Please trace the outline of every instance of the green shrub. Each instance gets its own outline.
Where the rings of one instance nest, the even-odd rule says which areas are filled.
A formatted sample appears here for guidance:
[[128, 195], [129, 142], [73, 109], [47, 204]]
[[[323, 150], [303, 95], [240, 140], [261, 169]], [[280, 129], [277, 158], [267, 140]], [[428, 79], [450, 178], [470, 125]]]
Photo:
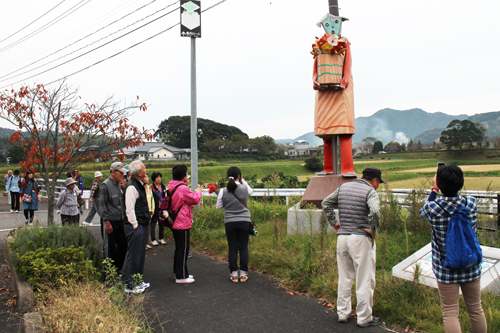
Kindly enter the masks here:
[[318, 172], [323, 170], [323, 164], [321, 160], [321, 159], [315, 157], [305, 158], [305, 167], [309, 170], [314, 172], [318, 171]]
[[39, 248], [34, 251], [29, 251], [21, 256], [17, 255], [18, 266], [17, 271], [23, 277], [33, 286], [34, 290], [44, 290], [85, 280], [91, 281], [97, 281], [99, 274], [90, 260], [86, 260], [82, 248], [76, 248], [72, 246], [66, 248]]
[[14, 236], [14, 240], [9, 243], [9, 247], [13, 253], [11, 259], [17, 269], [17, 258], [22, 256], [29, 251], [34, 251], [41, 248], [57, 248], [74, 246], [75, 247], [82, 247], [85, 259], [91, 260], [93, 266], [100, 270], [102, 261], [101, 254], [101, 249], [98, 241], [88, 229], [77, 226], [66, 225], [61, 227], [57, 225], [53, 225], [43, 228], [37, 224], [27, 227], [22, 227], [16, 230]]

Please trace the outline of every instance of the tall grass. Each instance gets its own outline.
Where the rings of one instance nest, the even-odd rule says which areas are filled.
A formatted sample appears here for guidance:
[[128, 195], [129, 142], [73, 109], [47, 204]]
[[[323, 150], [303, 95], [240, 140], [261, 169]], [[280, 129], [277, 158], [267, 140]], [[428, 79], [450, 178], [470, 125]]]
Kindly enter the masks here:
[[[380, 191], [382, 220], [377, 237], [376, 285], [374, 300], [374, 314], [379, 315], [388, 323], [430, 332], [443, 332], [441, 305], [437, 291], [420, 283], [418, 273], [412, 282], [391, 277], [392, 267], [430, 242], [431, 234], [429, 224], [419, 216], [418, 212], [426, 198], [422, 191], [417, 190], [405, 199], [405, 209], [399, 205], [389, 191]], [[317, 235], [312, 232], [312, 218], [314, 213], [312, 209], [308, 212], [310, 220], [309, 226], [303, 234], [287, 235], [286, 211], [298, 201], [294, 200], [286, 207], [280, 201], [268, 198], [258, 201], [252, 198], [248, 204], [253, 217], [258, 223], [259, 235], [251, 238], [249, 247], [251, 268], [272, 274], [287, 288], [308, 293], [312, 295], [321, 296], [333, 304], [336, 304], [338, 276], [336, 254], [336, 235], [326, 232], [326, 219], [320, 222], [320, 231]], [[205, 205], [195, 216], [192, 237], [194, 247], [227, 258], [227, 245], [223, 223], [223, 213], [216, 210], [214, 206]], [[489, 332], [500, 332], [500, 297], [484, 292], [482, 299], [489, 327]], [[460, 300], [462, 328], [469, 328], [470, 324], [463, 301]], [[498, 238], [490, 239], [489, 245], [499, 247]]]

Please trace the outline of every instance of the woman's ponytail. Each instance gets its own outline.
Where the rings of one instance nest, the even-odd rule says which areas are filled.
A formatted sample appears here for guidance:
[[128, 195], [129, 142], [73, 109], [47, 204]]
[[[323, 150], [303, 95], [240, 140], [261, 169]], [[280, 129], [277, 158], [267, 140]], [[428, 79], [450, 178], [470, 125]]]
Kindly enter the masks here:
[[236, 180], [241, 176], [241, 172], [239, 168], [237, 167], [230, 167], [227, 172], [227, 176], [228, 180], [226, 187], [229, 192], [234, 194], [235, 191], [237, 187]]

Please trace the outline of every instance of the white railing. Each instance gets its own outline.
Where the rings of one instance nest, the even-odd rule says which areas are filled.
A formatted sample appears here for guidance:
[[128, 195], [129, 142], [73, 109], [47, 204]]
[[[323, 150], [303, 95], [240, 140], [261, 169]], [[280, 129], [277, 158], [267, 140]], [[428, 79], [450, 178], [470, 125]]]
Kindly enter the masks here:
[[[498, 215], [500, 202], [500, 192], [476, 191], [462, 191], [461, 194], [465, 196], [473, 196], [477, 199], [479, 213], [489, 215], [493, 218], [493, 217]], [[257, 197], [272, 196], [285, 197], [287, 205], [289, 197], [294, 196], [302, 196], [306, 189], [300, 188], [291, 188], [287, 189], [281, 188], [274, 189], [268, 188], [254, 188], [252, 196]], [[405, 205], [405, 202], [409, 195], [416, 195], [423, 192], [413, 189], [392, 189], [390, 192], [400, 205]], [[65, 188], [64, 184], [65, 180], [58, 179], [57, 182], [55, 194], [55, 199], [57, 199], [61, 191]], [[38, 178], [37, 181], [42, 188], [41, 190], [42, 196], [46, 196], [45, 184], [42, 178]], [[83, 197], [87, 203], [86, 205], [88, 209], [88, 200], [90, 197], [90, 190], [83, 190]], [[209, 194], [208, 189], [203, 189], [203, 196], [210, 196], [214, 197], [216, 194]], [[430, 194], [430, 190], [424, 190], [423, 193], [426, 197]]]

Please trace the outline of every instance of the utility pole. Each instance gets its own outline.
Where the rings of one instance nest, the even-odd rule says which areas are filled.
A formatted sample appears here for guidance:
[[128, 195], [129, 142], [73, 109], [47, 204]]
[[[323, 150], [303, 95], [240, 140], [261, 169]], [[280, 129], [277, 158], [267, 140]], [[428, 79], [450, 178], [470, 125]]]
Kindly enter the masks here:
[[197, 111], [197, 101], [196, 78], [196, 38], [191, 36], [191, 134], [190, 132], [191, 138], [191, 187], [194, 192], [198, 186], [198, 146]]
[[198, 147], [197, 108], [196, 70], [196, 38], [201, 38], [201, 1], [191, 0], [180, 0], [181, 24], [181, 37], [190, 37], [191, 41], [191, 129], [190, 133], [191, 143], [191, 187], [194, 192], [198, 188]]

